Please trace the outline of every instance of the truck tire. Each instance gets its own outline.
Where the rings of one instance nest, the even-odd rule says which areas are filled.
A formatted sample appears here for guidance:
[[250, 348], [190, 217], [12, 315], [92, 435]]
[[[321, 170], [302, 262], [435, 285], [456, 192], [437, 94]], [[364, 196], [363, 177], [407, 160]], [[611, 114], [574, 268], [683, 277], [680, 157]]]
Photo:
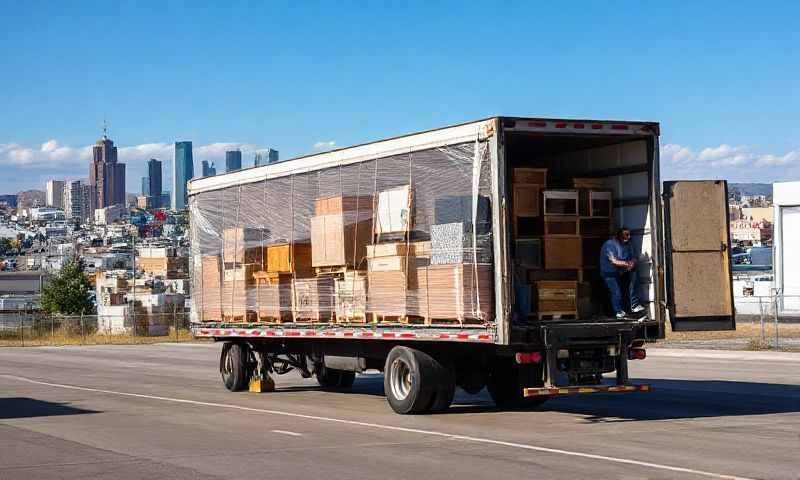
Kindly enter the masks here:
[[434, 392], [432, 403], [430, 410], [433, 412], [441, 412], [447, 410], [453, 402], [456, 384], [456, 375], [454, 369], [446, 363], [437, 360], [437, 375], [436, 388]]
[[223, 345], [220, 363], [220, 371], [224, 385], [228, 390], [233, 392], [244, 390], [248, 385], [249, 378], [248, 373], [249, 357], [250, 353], [249, 349], [245, 344], [228, 342]]
[[418, 350], [402, 346], [395, 346], [389, 353], [386, 360], [384, 371], [384, 388], [388, 403], [395, 412], [401, 414], [417, 414], [426, 412], [431, 408], [436, 390], [436, 384], [439, 373], [438, 363], [429, 355]]

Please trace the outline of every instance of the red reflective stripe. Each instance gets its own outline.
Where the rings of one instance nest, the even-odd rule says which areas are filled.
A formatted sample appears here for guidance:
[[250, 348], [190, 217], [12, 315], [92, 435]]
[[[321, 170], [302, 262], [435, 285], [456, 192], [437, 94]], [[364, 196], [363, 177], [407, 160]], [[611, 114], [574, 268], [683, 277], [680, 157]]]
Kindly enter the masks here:
[[576, 129], [582, 129], [586, 126], [582, 123], [575, 123], [573, 127]]
[[533, 122], [528, 122], [528, 126], [533, 127], [543, 128], [547, 126], [546, 122], [536, 121], [531, 121]]
[[362, 332], [360, 335], [364, 337], [373, 337], [373, 333], [371, 332]]
[[628, 130], [629, 128], [629, 126], [628, 125], [616, 124], [614, 125], [613, 125], [610, 127], [614, 130]]
[[567, 124], [566, 122], [558, 122], [560, 123], [555, 123], [555, 128], [566, 128]]
[[351, 337], [354, 336], [354, 332], [350, 331], [347, 331], [343, 333], [343, 336], [347, 337]]
[[300, 336], [301, 334], [301, 332], [296, 330], [286, 330], [288, 331], [284, 331], [284, 335], [287, 336]]
[[305, 334], [307, 336], [316, 336], [316, 331], [310, 330], [308, 331], [306, 331]]
[[336, 332], [334, 331], [326, 331], [322, 333], [324, 334], [322, 335], [329, 336], [336, 336]]
[[395, 338], [396, 336], [396, 334], [392, 332], [383, 332], [382, 335], [383, 338]]
[[595, 130], [602, 129], [603, 127], [603, 125], [601, 124], [593, 124], [592, 123], [591, 128]]
[[402, 338], [416, 338], [416, 334], [412, 333], [401, 333], [400, 336]]

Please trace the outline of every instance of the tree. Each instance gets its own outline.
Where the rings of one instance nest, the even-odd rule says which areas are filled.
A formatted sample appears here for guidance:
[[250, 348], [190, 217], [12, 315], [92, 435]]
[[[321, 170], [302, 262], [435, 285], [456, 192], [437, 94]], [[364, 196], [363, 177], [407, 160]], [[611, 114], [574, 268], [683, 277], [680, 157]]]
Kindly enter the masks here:
[[4, 237], [0, 237], [0, 255], [4, 255], [10, 252], [12, 248], [11, 240], [8, 238]]
[[61, 271], [44, 286], [42, 292], [42, 308], [49, 313], [73, 314], [90, 313], [94, 309], [89, 295], [91, 284], [84, 273], [82, 264], [73, 260], [62, 267]]

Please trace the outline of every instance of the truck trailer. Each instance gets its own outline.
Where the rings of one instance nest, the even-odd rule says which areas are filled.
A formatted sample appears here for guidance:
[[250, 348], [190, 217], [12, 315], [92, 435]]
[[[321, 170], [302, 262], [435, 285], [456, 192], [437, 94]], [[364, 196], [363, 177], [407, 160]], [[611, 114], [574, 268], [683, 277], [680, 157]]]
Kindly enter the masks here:
[[[673, 331], [735, 330], [729, 241], [727, 183], [721, 180], [660, 182], [659, 172], [659, 123], [647, 122], [495, 117], [301, 157], [189, 182], [193, 336], [224, 342], [219, 367], [224, 386], [232, 391], [273, 386], [272, 376], [296, 370], [327, 388], [350, 388], [357, 372], [383, 370], [385, 393], [392, 410], [402, 414], [442, 411], [451, 405], [456, 386], [473, 395], [486, 388], [498, 406], [542, 403], [553, 395], [650, 390], [628, 379], [627, 361], [646, 358], [645, 344], [664, 338], [667, 320]], [[616, 316], [598, 266], [602, 244], [623, 227], [630, 230], [638, 277], [635, 290], [645, 311]]]

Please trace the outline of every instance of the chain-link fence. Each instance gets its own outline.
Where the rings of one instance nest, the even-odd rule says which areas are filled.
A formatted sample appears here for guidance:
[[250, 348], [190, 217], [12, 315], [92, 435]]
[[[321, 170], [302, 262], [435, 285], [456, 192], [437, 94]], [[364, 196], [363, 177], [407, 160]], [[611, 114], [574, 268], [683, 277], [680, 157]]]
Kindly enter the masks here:
[[54, 315], [38, 312], [6, 311], [0, 313], [0, 346], [82, 345], [101, 344], [128, 344], [195, 341], [191, 336], [189, 312], [175, 311], [170, 313], [125, 315]]
[[800, 295], [786, 295], [775, 289], [771, 289], [768, 295], [749, 295], [736, 298], [737, 314], [737, 330], [745, 330], [750, 332], [751, 337], [751, 347], [755, 348], [792, 349], [800, 349]]

